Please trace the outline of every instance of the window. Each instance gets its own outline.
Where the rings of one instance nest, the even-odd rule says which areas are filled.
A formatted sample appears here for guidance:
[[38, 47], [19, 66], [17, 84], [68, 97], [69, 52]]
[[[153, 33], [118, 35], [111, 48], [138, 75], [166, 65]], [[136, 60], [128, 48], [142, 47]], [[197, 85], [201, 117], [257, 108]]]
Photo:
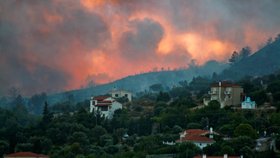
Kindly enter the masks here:
[[118, 97], [120, 95], [116, 94], [115, 93], [115, 97]]
[[108, 111], [108, 106], [101, 106], [100, 109], [102, 111]]
[[128, 97], [128, 94], [123, 95], [126, 97]]

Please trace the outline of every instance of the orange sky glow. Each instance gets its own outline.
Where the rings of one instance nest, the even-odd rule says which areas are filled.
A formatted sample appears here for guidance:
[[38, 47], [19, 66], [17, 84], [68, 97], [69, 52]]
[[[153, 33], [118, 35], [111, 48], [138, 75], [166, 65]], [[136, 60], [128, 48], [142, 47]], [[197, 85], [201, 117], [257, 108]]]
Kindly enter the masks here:
[[[11, 0], [3, 3], [0, 8], [0, 20], [7, 23], [7, 29], [4, 25], [5, 32], [13, 33], [16, 38], [11, 38], [11, 44], [16, 46], [7, 47], [6, 51], [13, 55], [3, 57], [6, 62], [2, 62], [0, 71], [10, 68], [9, 59], [23, 62], [19, 66], [24, 67], [24, 72], [34, 77], [34, 82], [42, 84], [58, 76], [57, 87], [52, 89], [48, 86], [38, 89], [29, 85], [31, 93], [43, 91], [55, 91], [75, 89], [87, 86], [88, 81], [97, 84], [107, 83], [126, 76], [151, 71], [157, 68], [173, 69], [187, 67], [188, 63], [194, 59], [199, 66], [210, 60], [226, 62], [233, 51], [249, 45], [254, 52], [270, 37], [274, 37], [279, 31], [275, 24], [279, 22], [274, 19], [273, 24], [269, 25], [266, 16], [273, 16], [268, 12], [259, 12], [260, 8], [270, 10], [271, 3], [259, 4], [249, 9], [251, 1], [243, 5], [230, 1], [219, 1], [164, 0], [160, 1], [132, 0], [52, 0], [48, 2], [40, 2], [32, 3]], [[20, 80], [10, 81], [0, 78], [1, 83], [11, 84], [23, 88], [30, 83]], [[17, 12], [10, 12], [9, 7], [16, 7]], [[36, 75], [41, 76], [41, 80], [36, 80]], [[14, 37], [7, 33], [7, 37]], [[11, 48], [16, 47], [20, 47], [15, 50]]]

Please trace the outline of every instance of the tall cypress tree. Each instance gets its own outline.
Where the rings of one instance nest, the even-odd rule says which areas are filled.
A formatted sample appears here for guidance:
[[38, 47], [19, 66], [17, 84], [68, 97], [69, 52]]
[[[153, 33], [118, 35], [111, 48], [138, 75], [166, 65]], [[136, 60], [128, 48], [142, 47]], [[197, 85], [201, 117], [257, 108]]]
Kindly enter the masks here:
[[48, 104], [46, 101], [44, 107], [43, 112], [42, 125], [45, 127], [46, 126], [50, 123], [52, 118], [52, 114], [49, 112], [48, 108]]

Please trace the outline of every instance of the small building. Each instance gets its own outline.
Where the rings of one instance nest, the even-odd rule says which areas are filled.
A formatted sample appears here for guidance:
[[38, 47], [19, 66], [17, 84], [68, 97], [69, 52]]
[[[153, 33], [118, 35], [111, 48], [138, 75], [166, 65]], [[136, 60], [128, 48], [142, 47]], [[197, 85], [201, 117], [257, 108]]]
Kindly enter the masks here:
[[210, 128], [210, 130], [195, 129], [191, 129], [185, 130], [186, 131], [180, 133], [180, 139], [175, 142], [179, 143], [186, 142], [191, 142], [193, 143], [201, 149], [202, 149], [207, 146], [212, 144], [215, 143], [215, 140], [213, 139], [214, 135], [219, 135], [218, 133], [214, 132], [212, 128]]
[[122, 104], [118, 102], [113, 98], [109, 96], [99, 96], [95, 97], [91, 97], [90, 104], [90, 110], [91, 114], [93, 111], [95, 114], [99, 112], [103, 117], [110, 119], [112, 119], [115, 111], [119, 109], [122, 109]]
[[124, 90], [115, 90], [111, 91], [111, 96], [116, 99], [120, 98], [125, 97], [127, 98], [129, 102], [132, 101], [132, 93], [128, 91]]
[[249, 97], [245, 97], [245, 100], [242, 102], [241, 107], [243, 109], [255, 109], [256, 108], [256, 104], [255, 101], [251, 101], [251, 98]]
[[208, 99], [204, 98], [204, 105], [208, 105], [209, 102], [213, 100], [217, 100], [221, 105], [221, 108], [225, 108], [223, 107], [232, 105], [235, 106], [240, 106], [243, 96], [243, 89], [240, 85], [234, 84], [227, 82], [218, 82], [220, 83], [215, 83], [211, 85], [211, 90], [207, 93], [210, 95], [210, 99]]
[[4, 155], [4, 158], [20, 158], [18, 157], [23, 158], [50, 158], [46, 155], [38, 154], [30, 152], [16, 152], [18, 153], [7, 154], [9, 155]]

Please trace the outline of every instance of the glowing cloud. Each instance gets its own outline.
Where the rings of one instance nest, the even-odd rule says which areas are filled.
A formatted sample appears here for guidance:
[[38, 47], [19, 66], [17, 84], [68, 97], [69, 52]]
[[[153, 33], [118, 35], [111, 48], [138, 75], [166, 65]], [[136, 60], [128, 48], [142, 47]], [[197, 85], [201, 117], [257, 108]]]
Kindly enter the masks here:
[[255, 51], [260, 44], [279, 33], [280, 18], [278, 16], [280, 12], [280, 1], [276, 0], [261, 1], [219, 0], [215, 1], [205, 0], [162, 0], [158, 1], [142, 0], [66, 0], [32, 1], [1, 0], [0, 8], [0, 93], [4, 93], [11, 87], [19, 87], [24, 94], [31, 94], [43, 91], [52, 92], [73, 89], [92, 83], [97, 84], [109, 82], [125, 76], [141, 72], [146, 72], [156, 68], [171, 68], [186, 67], [188, 62], [194, 59], [200, 64], [213, 59], [220, 61], [226, 61], [233, 51], [250, 45]]

